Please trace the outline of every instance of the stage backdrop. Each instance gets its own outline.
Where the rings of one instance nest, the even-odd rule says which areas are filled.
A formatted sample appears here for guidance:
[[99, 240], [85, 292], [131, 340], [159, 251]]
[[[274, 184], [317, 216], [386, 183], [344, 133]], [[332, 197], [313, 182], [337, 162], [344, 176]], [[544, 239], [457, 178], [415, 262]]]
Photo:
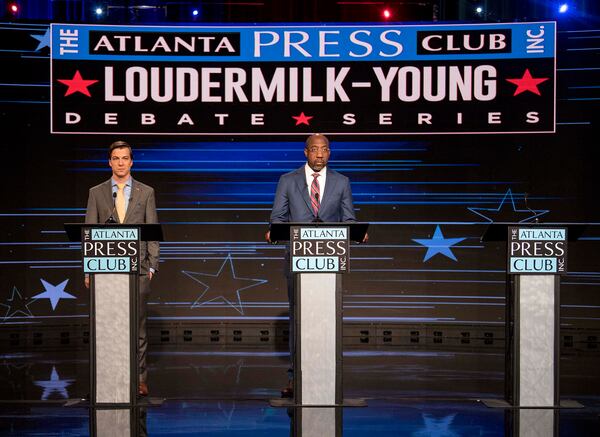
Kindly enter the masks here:
[[135, 149], [133, 176], [155, 188], [166, 240], [161, 246], [161, 267], [152, 285], [149, 313], [154, 343], [245, 343], [249, 337], [270, 344], [285, 337], [287, 299], [282, 246], [265, 244], [264, 237], [278, 176], [304, 165], [303, 141], [310, 132], [331, 133], [331, 167], [350, 177], [358, 218], [371, 223], [369, 244], [352, 246], [351, 272], [344, 280], [344, 316], [349, 344], [419, 343], [418, 337], [476, 339], [484, 346], [503, 336], [505, 299], [505, 245], [480, 241], [490, 223], [501, 221], [591, 222], [582, 240], [570, 246], [568, 274], [561, 283], [562, 321], [567, 347], [590, 350], [598, 345], [600, 294], [598, 182], [599, 65], [593, 42], [599, 31], [560, 31], [553, 23], [427, 26], [290, 26], [139, 28], [1, 23], [0, 27], [0, 105], [3, 143], [2, 202], [0, 209], [0, 332], [3, 348], [84, 344], [89, 310], [88, 291], [84, 288], [78, 244], [68, 243], [62, 223], [83, 221], [88, 189], [110, 177], [106, 147], [117, 138], [129, 141]]

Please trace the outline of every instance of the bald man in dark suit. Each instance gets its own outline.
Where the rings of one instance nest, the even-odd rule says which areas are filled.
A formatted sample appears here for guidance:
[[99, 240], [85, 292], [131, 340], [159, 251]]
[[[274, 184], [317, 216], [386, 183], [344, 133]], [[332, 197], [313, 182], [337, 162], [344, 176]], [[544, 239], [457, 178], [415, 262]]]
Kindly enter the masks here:
[[[306, 141], [304, 152], [307, 162], [300, 168], [281, 176], [277, 187], [270, 219], [270, 223], [295, 222], [311, 222], [315, 221], [332, 222], [352, 222], [356, 221], [353, 204], [350, 182], [347, 177], [327, 167], [330, 155], [329, 141], [326, 136], [320, 134], [310, 135]], [[286, 252], [286, 265], [285, 269], [288, 285], [288, 297], [290, 305], [289, 314], [289, 339], [290, 357], [292, 365], [295, 352], [294, 325], [294, 285], [293, 276], [289, 270], [289, 252]], [[281, 390], [282, 397], [293, 397], [293, 372], [290, 368], [288, 385]], [[266, 238], [270, 243], [270, 232], [266, 232]], [[365, 236], [365, 243], [369, 236]]]

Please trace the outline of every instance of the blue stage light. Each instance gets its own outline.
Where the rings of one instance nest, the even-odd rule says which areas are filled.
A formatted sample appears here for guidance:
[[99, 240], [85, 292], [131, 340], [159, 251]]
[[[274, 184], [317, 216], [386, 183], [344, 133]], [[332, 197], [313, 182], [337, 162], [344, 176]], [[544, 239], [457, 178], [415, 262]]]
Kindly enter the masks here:
[[560, 4], [558, 10], [559, 13], [566, 13], [569, 9], [569, 5], [566, 3], [562, 3], [564, 4]]
[[481, 6], [477, 6], [475, 10], [477, 14], [481, 14], [483, 12], [483, 8]]
[[103, 13], [103, 9], [101, 7], [97, 7], [95, 10], [96, 15], [101, 16]]
[[193, 17], [194, 16], [198, 16], [199, 14], [199, 13], [198, 9], [194, 9], [192, 12]]

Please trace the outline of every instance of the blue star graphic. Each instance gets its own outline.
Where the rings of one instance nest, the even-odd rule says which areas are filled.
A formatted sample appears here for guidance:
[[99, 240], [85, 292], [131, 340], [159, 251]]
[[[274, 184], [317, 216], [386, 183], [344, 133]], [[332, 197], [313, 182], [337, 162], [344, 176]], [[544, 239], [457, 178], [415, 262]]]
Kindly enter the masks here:
[[35, 51], [40, 51], [42, 48], [51, 46], [50, 45], [50, 30], [49, 27], [43, 35], [30, 34], [30, 36], [39, 41], [39, 43]]
[[412, 240], [428, 248], [423, 261], [424, 263], [434, 256], [439, 253], [457, 262], [457, 260], [450, 247], [466, 239], [467, 238], [444, 238], [440, 226], [437, 225], [432, 239], [414, 239]]
[[8, 309], [4, 315], [4, 321], [12, 317], [17, 315], [19, 313], [27, 317], [32, 317], [33, 315], [28, 307], [28, 306], [35, 301], [33, 300], [25, 304], [25, 302], [16, 286], [13, 286], [12, 291], [11, 297], [5, 300], [5, 304], [0, 304], [0, 306], [6, 307]]
[[236, 276], [231, 255], [229, 254], [219, 269], [215, 274], [187, 271], [182, 271], [182, 273], [203, 286], [204, 290], [192, 305], [191, 308], [195, 308], [217, 300], [223, 301], [234, 308], [238, 312], [243, 315], [244, 311], [240, 295], [241, 291], [269, 282], [263, 279], [239, 278]]
[[[528, 222], [549, 212], [549, 210], [517, 209], [514, 196], [511, 189], [509, 188], [500, 202], [497, 208], [490, 208], [468, 207], [470, 211], [480, 216], [490, 223], [497, 222], [517, 222], [521, 223]], [[525, 218], [521, 218], [525, 215]]]
[[451, 414], [438, 418], [434, 417], [430, 414], [422, 414], [423, 422], [424, 427], [414, 433], [414, 437], [436, 437], [440, 436], [449, 437], [457, 437], [460, 435], [452, 429], [453, 422], [455, 418], [456, 414]]
[[51, 284], [43, 279], [40, 279], [45, 289], [45, 291], [37, 295], [33, 296], [33, 298], [38, 299], [46, 298], [50, 300], [53, 312], [54, 311], [60, 299], [76, 299], [76, 297], [64, 291], [69, 279], [67, 279], [59, 284], [55, 286]]
[[41, 400], [47, 400], [52, 394], [56, 392], [63, 398], [68, 399], [69, 395], [68, 394], [67, 387], [73, 383], [73, 379], [61, 380], [56, 370], [55, 366], [53, 366], [50, 378], [50, 380], [42, 381], [33, 381], [36, 385], [44, 389], [42, 395]]

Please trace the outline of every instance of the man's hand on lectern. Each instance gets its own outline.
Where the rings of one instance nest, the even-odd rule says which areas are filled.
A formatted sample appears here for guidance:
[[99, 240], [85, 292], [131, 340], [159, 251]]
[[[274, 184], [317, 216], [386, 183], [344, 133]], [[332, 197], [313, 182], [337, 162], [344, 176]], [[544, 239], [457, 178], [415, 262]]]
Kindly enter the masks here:
[[367, 243], [369, 239], [368, 233], [365, 233], [365, 235], [362, 241], [362, 243]]
[[267, 231], [265, 235], [265, 238], [268, 243], [272, 243], [271, 239], [270, 238], [270, 231]]
[[89, 275], [86, 275], [84, 279], [84, 284], [87, 289], [89, 289], [90, 285], [90, 279]]

